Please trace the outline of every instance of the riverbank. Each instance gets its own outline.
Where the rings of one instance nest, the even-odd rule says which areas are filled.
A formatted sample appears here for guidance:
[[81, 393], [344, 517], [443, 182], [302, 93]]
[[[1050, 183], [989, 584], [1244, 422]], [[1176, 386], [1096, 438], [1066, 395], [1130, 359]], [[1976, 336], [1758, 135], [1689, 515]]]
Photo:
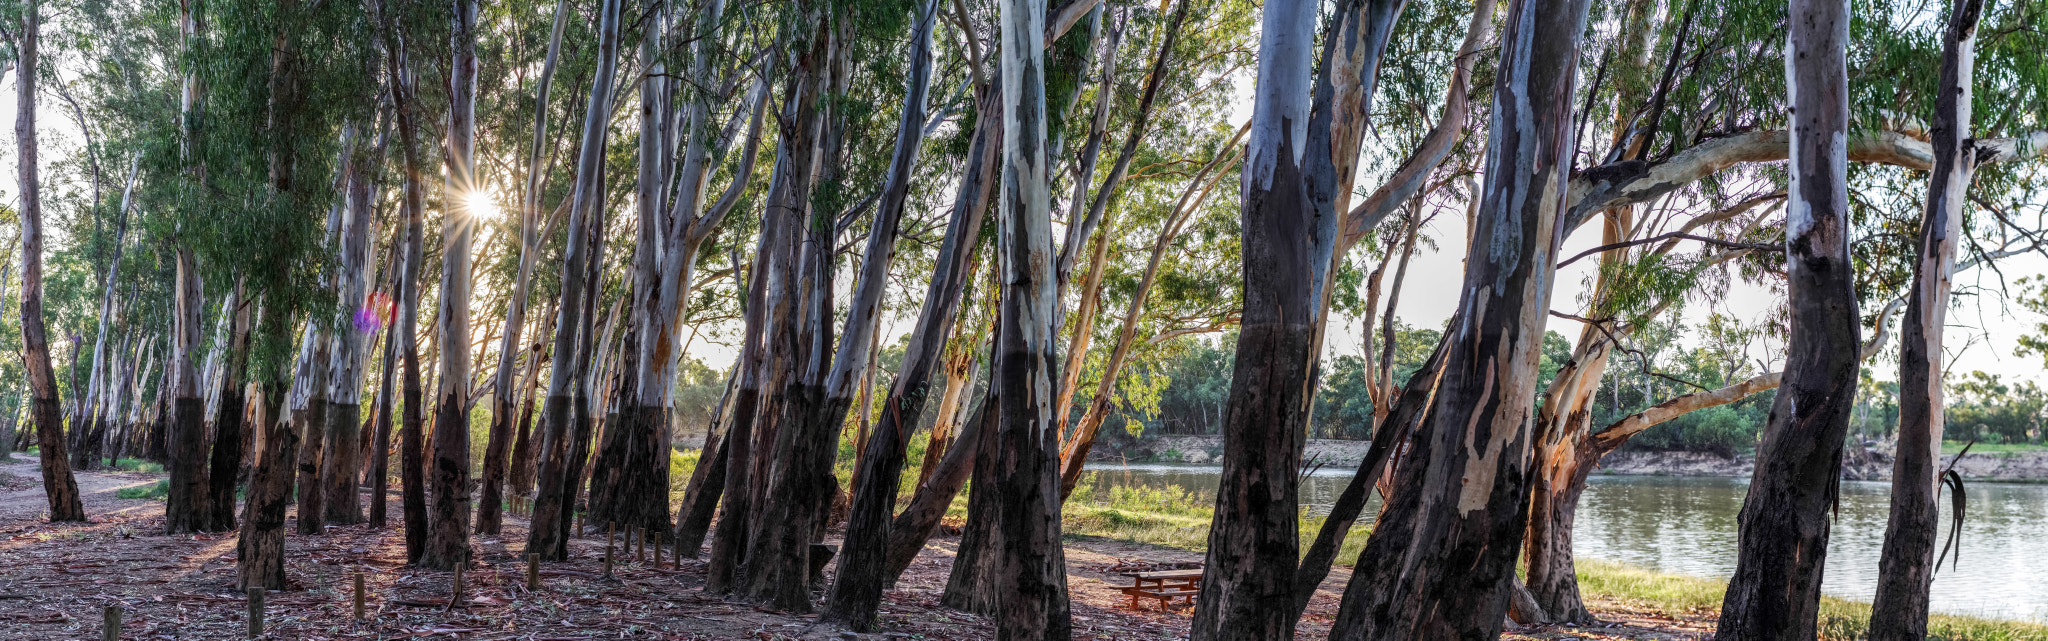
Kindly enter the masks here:
[[[1747, 455], [1725, 456], [1705, 452], [1653, 451], [1619, 451], [1602, 458], [1597, 474], [1648, 476], [1721, 477], [1747, 478], [1752, 473], [1755, 457]], [[1976, 446], [1959, 463], [1954, 460], [1960, 445], [1945, 443], [1941, 466], [1950, 465], [1967, 480], [2007, 482], [2048, 482], [2048, 450], [2030, 446], [2017, 448]], [[1222, 438], [1213, 436], [1167, 435], [1109, 443], [1091, 453], [1091, 460], [1208, 465], [1220, 465], [1223, 452]], [[1363, 459], [1369, 447], [1369, 441], [1312, 439], [1305, 444], [1304, 466], [1342, 468]], [[1888, 481], [1892, 470], [1889, 452], [1881, 448], [1867, 451], [1861, 459], [1845, 467], [1845, 477], [1857, 480]]]
[[[1711, 638], [1726, 582], [1661, 572], [1625, 564], [1582, 558], [1577, 563], [1578, 579], [1589, 610], [1604, 623], [1589, 627], [1548, 625], [1518, 626], [1510, 624], [1505, 638], [1523, 640], [1605, 639], [1610, 640], [1670, 641]], [[1210, 510], [1196, 501], [1181, 500], [1192, 494], [1180, 488], [1098, 487], [1086, 476], [1065, 508], [1063, 525], [1070, 547], [1116, 539], [1137, 549], [1178, 550], [1182, 557], [1156, 550], [1153, 555], [1197, 562], [1206, 543]], [[1949, 641], [2048, 641], [2048, 625], [2001, 619], [1936, 614], [1930, 620], [1928, 638]], [[1819, 627], [1823, 641], [1852, 641], [1863, 638], [1870, 615], [1870, 604], [1824, 596]], [[1304, 621], [1304, 632], [1314, 623], [1326, 626], [1335, 608], [1321, 609], [1324, 592], [1341, 592], [1349, 576], [1349, 566], [1370, 533], [1364, 526], [1351, 530], [1336, 567], [1319, 592], [1318, 600]], [[1303, 519], [1302, 534], [1304, 547], [1315, 536], [1319, 521]], [[1319, 638], [1305, 633], [1299, 638]]]

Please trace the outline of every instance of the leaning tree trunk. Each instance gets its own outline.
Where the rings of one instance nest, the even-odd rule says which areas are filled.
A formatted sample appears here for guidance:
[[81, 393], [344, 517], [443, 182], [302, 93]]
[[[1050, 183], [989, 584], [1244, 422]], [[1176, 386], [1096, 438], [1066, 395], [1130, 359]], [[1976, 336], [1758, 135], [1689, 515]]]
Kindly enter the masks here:
[[[954, 284], [935, 279], [925, 307], [941, 318], [923, 317], [907, 354], [916, 353], [924, 371], [897, 378], [923, 378], [913, 410], [906, 412], [902, 398], [893, 392], [884, 403], [883, 416], [861, 448], [845, 544], [841, 544], [839, 572], [828, 596], [823, 620], [870, 632], [877, 628], [876, 612], [881, 596], [884, 547], [904, 462], [908, 431], [923, 408], [931, 369], [950, 331], [957, 300], [938, 302], [949, 293], [941, 289]], [[848, 319], [827, 385], [825, 406], [820, 427], [829, 430], [844, 422], [859, 369], [870, 362], [887, 275], [922, 138], [932, 63], [931, 46], [937, 0], [927, 0], [918, 8], [909, 45], [908, 75], [895, 146], [871, 230], [858, 287], [851, 302]], [[940, 255], [942, 269], [951, 267], [944, 246]]]
[[[444, 218], [442, 262], [437, 333], [441, 352], [430, 482], [433, 487], [427, 546], [419, 562], [423, 568], [461, 571], [470, 554], [468, 535], [471, 513], [469, 437], [470, 311], [476, 214], [465, 206], [451, 209]], [[446, 160], [446, 193], [461, 195], [465, 204], [484, 190], [475, 173], [475, 110], [478, 62], [475, 53], [477, 5], [473, 0], [453, 0], [454, 28], [451, 34], [452, 60], [450, 78], [451, 95]]]
[[85, 521], [82, 502], [67, 456], [57, 384], [51, 365], [42, 308], [42, 255], [43, 233], [37, 159], [36, 95], [39, 28], [39, 1], [29, 0], [21, 8], [21, 25], [15, 42], [19, 69], [15, 135], [19, 151], [18, 168], [19, 208], [23, 253], [22, 283], [22, 353], [31, 389], [31, 413], [36, 426], [43, 485], [50, 505], [50, 521]]
[[1058, 376], [1055, 348], [1058, 302], [1050, 214], [1050, 181], [1046, 115], [1045, 54], [1039, 44], [1046, 29], [1044, 0], [1012, 0], [1002, 3], [1000, 16], [1003, 141], [999, 224], [1003, 289], [999, 323], [996, 385], [1005, 391], [997, 397], [1001, 416], [996, 438], [994, 475], [985, 479], [1000, 501], [995, 522], [998, 545], [990, 569], [996, 574], [998, 639], [1065, 640], [1072, 634], [1061, 531], [1058, 480], [1059, 429], [1051, 408]]
[[1974, 45], [1983, 0], [1958, 0], [1953, 6], [1945, 36], [1935, 112], [1930, 132], [1934, 157], [1913, 282], [1901, 331], [1898, 438], [1890, 498], [1890, 516], [1879, 564], [1879, 576], [1869, 636], [1872, 641], [1911, 641], [1925, 638], [1939, 518], [1936, 485], [1944, 420], [1943, 334], [1955, 267], [1955, 256], [1976, 157], [1968, 138], [1971, 124]]
[[[1205, 201], [1213, 188], [1227, 173], [1215, 170], [1237, 158], [1237, 144], [1248, 129], [1243, 127], [1190, 182], [1170, 211], [1164, 226], [1154, 240], [1153, 248], [1136, 289], [1132, 291], [1118, 334], [1118, 338], [1100, 372], [1093, 398], [1062, 449], [1061, 492], [1062, 502], [1071, 495], [1078, 482], [1100, 428], [1113, 408], [1116, 381], [1138, 340], [1137, 329], [1143, 318], [1144, 307], [1163, 263], [1178, 236]], [[1107, 262], [1107, 234], [1099, 237], [1090, 272], [1083, 286], [1084, 299], [1099, 298], [1103, 265]], [[1069, 345], [1070, 350], [1085, 350], [1092, 314], [1082, 314]], [[1078, 368], [1084, 363], [1070, 351], [1067, 365]], [[1079, 382], [1075, 371], [1069, 371], [1063, 384]], [[1062, 388], [1063, 397], [1071, 393]]]
[[[115, 296], [120, 263], [124, 252], [128, 218], [140, 169], [141, 154], [137, 152], [131, 165], [131, 172], [124, 189], [114, 237], [114, 244], [103, 283], [102, 298], [93, 354], [93, 363], [88, 393], [94, 405], [89, 411], [88, 426], [99, 432], [107, 432], [112, 407], [118, 399], [112, 388], [115, 369], [109, 359], [107, 340], [111, 323], [117, 314]], [[0, 271], [0, 280], [4, 280], [5, 273]]]
[[1854, 406], [1857, 385], [1859, 320], [1854, 271], [1848, 252], [1846, 159], [1841, 141], [1848, 135], [1846, 45], [1849, 17], [1843, 0], [1792, 0], [1789, 19], [1787, 77], [1792, 117], [1786, 237], [1789, 332], [1784, 379], [1761, 438], [1751, 484], [1738, 520], [1738, 561], [1724, 598], [1716, 640], [1811, 639], [1815, 637], [1821, 584], [1845, 434]]
[[1258, 84], [1242, 180], [1244, 314], [1222, 429], [1225, 443], [1224, 470], [1209, 537], [1207, 568], [1192, 627], [1193, 639], [1287, 638], [1293, 635], [1292, 585], [1299, 558], [1297, 474], [1319, 363], [1321, 328], [1326, 325], [1342, 195], [1347, 193], [1380, 58], [1401, 2], [1352, 0], [1338, 4], [1325, 45], [1321, 75], [1311, 82], [1316, 7], [1311, 3], [1269, 2], [1265, 7]]
[[1359, 558], [1332, 631], [1332, 639], [1493, 638], [1499, 636], [1512, 587], [1525, 517], [1530, 444], [1529, 421], [1540, 344], [1547, 316], [1562, 199], [1573, 153], [1571, 100], [1588, 2], [1546, 3], [1518, 0], [1510, 4], [1495, 95], [1486, 176], [1473, 231], [1475, 249], [1468, 256], [1463, 295], [1444, 346], [1442, 377], [1396, 475], [1399, 488]]
[[573, 519], [572, 472], [578, 470], [570, 457], [577, 445], [570, 442], [574, 435], [572, 410], [578, 335], [585, 326], [584, 284], [589, 252], [588, 220], [603, 203], [603, 191], [599, 173], [603, 162], [605, 132], [612, 103], [611, 91], [618, 58], [620, 0], [604, 0], [599, 10], [599, 52], [582, 133], [561, 273], [561, 283], [548, 394], [542, 410], [543, 441], [539, 451], [538, 484], [525, 552], [551, 560], [567, 559], [567, 532]]

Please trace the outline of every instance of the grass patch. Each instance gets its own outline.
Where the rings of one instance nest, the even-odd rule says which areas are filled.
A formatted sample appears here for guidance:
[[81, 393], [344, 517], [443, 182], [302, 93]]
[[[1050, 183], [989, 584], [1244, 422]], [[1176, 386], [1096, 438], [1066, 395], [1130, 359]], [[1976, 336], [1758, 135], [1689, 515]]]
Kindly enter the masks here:
[[169, 480], [165, 479], [149, 485], [117, 489], [117, 497], [123, 499], [133, 499], [166, 500], [168, 493]]
[[113, 465], [114, 469], [122, 471], [155, 474], [165, 473], [164, 467], [159, 463], [133, 458], [119, 458]]
[[[1197, 494], [1176, 486], [1161, 488], [1134, 486], [1100, 487], [1096, 473], [1085, 473], [1077, 484], [1074, 493], [1063, 506], [1063, 534], [1091, 536], [1200, 551], [1206, 549], [1210, 523], [1213, 516], [1213, 497]], [[1363, 518], [1348, 531], [1335, 564], [1348, 567], [1362, 549], [1371, 530]], [[1298, 529], [1302, 551], [1306, 552], [1323, 525], [1323, 519], [1303, 513]], [[965, 501], [956, 501], [963, 517]]]
[[[1724, 582], [1693, 577], [1665, 574], [1617, 563], [1581, 559], [1576, 562], [1581, 589], [1588, 595], [1599, 595], [1654, 609], [1670, 615], [1685, 614], [1711, 614], [1719, 609], [1726, 587]], [[2001, 641], [2048, 640], [2048, 626], [2023, 622], [1936, 614], [1930, 618], [1927, 638], [1931, 641]], [[1819, 625], [1820, 638], [1827, 641], [1852, 641], [1863, 638], [1867, 631], [1871, 609], [1870, 604], [1824, 596], [1821, 605]]]
[[[1970, 447], [1970, 453], [1974, 454], [1987, 453], [2013, 453], [2036, 452], [2048, 452], [2048, 444], [2032, 443], [2018, 443], [1996, 444], [1979, 442]], [[1961, 452], [1967, 442], [1957, 441], [1942, 441], [1942, 454], [1951, 455]]]

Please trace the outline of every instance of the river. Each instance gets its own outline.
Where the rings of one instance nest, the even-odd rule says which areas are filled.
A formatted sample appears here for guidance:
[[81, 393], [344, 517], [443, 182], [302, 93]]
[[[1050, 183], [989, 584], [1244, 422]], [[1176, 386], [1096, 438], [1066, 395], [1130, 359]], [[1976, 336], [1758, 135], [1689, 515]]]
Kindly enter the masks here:
[[[1575, 552], [1582, 558], [1616, 561], [1664, 572], [1725, 580], [1734, 571], [1737, 516], [1747, 488], [1748, 479], [1628, 476], [1594, 476], [1582, 500], [1576, 523]], [[1932, 607], [1936, 612], [2048, 622], [2048, 485], [1974, 482], [1967, 485], [1968, 501], [1959, 564], [1941, 568], [1932, 586]], [[1830, 545], [1823, 591], [1830, 596], [1867, 602], [1872, 599], [1888, 510], [1889, 483], [1844, 481]], [[1212, 500], [1222, 469], [1216, 465], [1091, 464], [1101, 482], [1155, 487], [1180, 486], [1205, 501]], [[1312, 514], [1324, 514], [1348, 481], [1351, 471], [1325, 468], [1306, 477], [1301, 498]], [[1942, 496], [1945, 542], [1949, 496]]]

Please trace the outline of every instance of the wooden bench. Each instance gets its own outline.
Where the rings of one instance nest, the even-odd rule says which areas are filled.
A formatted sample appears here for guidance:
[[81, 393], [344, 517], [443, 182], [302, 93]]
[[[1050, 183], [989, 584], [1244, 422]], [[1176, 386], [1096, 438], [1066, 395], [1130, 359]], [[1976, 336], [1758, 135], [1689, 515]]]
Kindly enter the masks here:
[[1134, 586], [1119, 588], [1129, 599], [1128, 608], [1137, 609], [1139, 598], [1159, 599], [1161, 609], [1169, 608], [1174, 598], [1181, 598], [1191, 605], [1198, 593], [1203, 570], [1198, 569], [1127, 573], [1134, 581]]

